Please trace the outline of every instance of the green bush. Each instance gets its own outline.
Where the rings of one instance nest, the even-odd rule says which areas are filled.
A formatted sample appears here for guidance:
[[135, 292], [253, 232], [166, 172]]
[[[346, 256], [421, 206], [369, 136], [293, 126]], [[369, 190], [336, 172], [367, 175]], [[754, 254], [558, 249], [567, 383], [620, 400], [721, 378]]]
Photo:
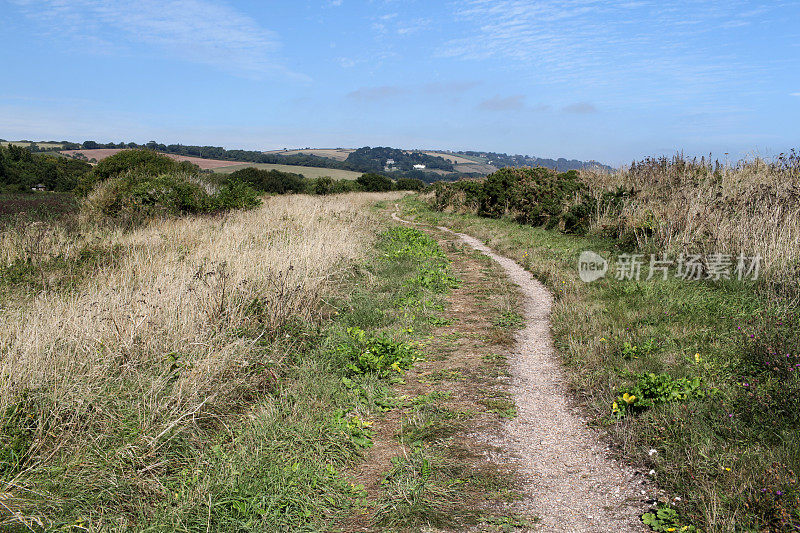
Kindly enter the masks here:
[[253, 167], [248, 167], [231, 173], [228, 179], [230, 183], [238, 182], [246, 185], [260, 192], [276, 194], [297, 193], [301, 193], [306, 191], [306, 180], [302, 175], [294, 173], [283, 172], [276, 170], [266, 170]]
[[311, 191], [315, 194], [320, 195], [324, 195], [331, 194], [333, 190], [333, 182], [332, 178], [328, 177], [320, 177], [312, 182]]
[[179, 162], [167, 156], [151, 150], [123, 150], [99, 162], [92, 171], [92, 177], [96, 180], [104, 180], [130, 172], [145, 175], [155, 176], [160, 174], [181, 172], [186, 173], [196, 173], [200, 170], [198, 166], [186, 161]]
[[218, 210], [233, 209], [246, 209], [254, 207], [261, 203], [258, 193], [252, 188], [242, 183], [234, 183], [225, 183], [212, 198], [213, 207]]
[[550, 228], [559, 227], [566, 232], [581, 233], [586, 231], [597, 208], [597, 202], [588, 196], [588, 188], [580, 179], [579, 174], [573, 170], [561, 174], [546, 168], [508, 168], [498, 170], [482, 181], [474, 180], [461, 180], [451, 183], [438, 182], [435, 186], [435, 209], [473, 213], [492, 218], [511, 217], [522, 223]]
[[234, 182], [225, 184], [212, 194], [207, 191], [213, 187], [203, 183], [200, 177], [183, 174], [165, 174], [154, 176], [134, 174], [127, 174], [97, 184], [82, 204], [81, 212], [86, 220], [95, 222], [112, 221], [128, 224], [139, 223], [156, 216], [175, 216], [201, 213], [234, 208], [251, 208], [261, 203], [255, 190], [242, 183]]
[[419, 179], [411, 178], [399, 178], [396, 183], [396, 190], [403, 191], [419, 191], [424, 190], [426, 186], [425, 182]]
[[393, 183], [391, 179], [382, 175], [374, 173], [364, 173], [356, 180], [359, 185], [364, 191], [373, 192], [383, 192], [392, 190], [393, 186]]

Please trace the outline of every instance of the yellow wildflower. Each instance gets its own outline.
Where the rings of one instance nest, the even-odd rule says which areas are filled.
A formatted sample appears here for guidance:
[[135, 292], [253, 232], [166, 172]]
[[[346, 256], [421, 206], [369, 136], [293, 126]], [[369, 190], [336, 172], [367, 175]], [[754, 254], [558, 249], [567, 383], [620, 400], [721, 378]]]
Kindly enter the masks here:
[[623, 401], [624, 401], [629, 405], [633, 403], [636, 399], [636, 396], [628, 393], [624, 393], [622, 397]]
[[696, 353], [694, 357], [695, 357], [695, 362], [698, 363], [700, 362], [700, 354], [698, 353]]

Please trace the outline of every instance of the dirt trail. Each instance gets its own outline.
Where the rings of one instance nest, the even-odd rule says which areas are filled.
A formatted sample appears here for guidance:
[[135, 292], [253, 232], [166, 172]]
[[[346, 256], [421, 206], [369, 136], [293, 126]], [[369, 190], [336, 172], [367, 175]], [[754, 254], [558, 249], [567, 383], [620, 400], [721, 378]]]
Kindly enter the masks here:
[[[550, 532], [641, 532], [645, 530], [638, 518], [643, 511], [641, 485], [636, 482], [634, 472], [607, 457], [606, 449], [597, 433], [589, 428], [568, 397], [568, 384], [553, 346], [549, 321], [552, 299], [550, 292], [512, 259], [498, 255], [477, 239], [465, 234], [456, 233], [445, 227], [438, 227], [442, 231], [454, 233], [466, 244], [496, 261], [523, 293], [526, 325], [517, 335], [513, 356], [509, 359], [512, 373], [511, 389], [517, 406], [518, 416], [507, 423], [502, 445], [513, 451], [511, 461], [517, 466], [525, 482], [525, 508], [540, 518], [539, 530]], [[407, 223], [393, 213], [391, 218]]]

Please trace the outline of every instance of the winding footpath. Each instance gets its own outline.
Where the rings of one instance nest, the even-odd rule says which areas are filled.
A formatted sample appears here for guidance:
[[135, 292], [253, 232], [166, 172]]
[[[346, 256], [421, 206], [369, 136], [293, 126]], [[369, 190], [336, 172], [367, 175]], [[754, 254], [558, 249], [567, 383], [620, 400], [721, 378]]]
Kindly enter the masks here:
[[[610, 459], [599, 435], [589, 427], [567, 394], [568, 384], [552, 341], [549, 318], [553, 300], [549, 290], [513, 260], [495, 253], [476, 238], [452, 231], [445, 227], [437, 227], [440, 231], [452, 233], [467, 245], [496, 261], [522, 292], [526, 327], [518, 332], [513, 353], [509, 360], [512, 375], [511, 390], [516, 403], [518, 416], [506, 423], [501, 442], [494, 443], [512, 452], [510, 460], [518, 468], [525, 485], [524, 511], [539, 517], [537, 530], [549, 532], [641, 532], [646, 531], [639, 518], [643, 511], [641, 484], [637, 484], [634, 471]], [[391, 215], [395, 221], [411, 224], [397, 216], [396, 212]]]

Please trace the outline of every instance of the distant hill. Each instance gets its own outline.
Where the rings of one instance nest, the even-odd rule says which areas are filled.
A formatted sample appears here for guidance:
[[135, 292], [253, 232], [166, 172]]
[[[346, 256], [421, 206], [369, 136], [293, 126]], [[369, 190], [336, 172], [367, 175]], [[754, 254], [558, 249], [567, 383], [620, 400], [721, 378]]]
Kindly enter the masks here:
[[387, 175], [395, 179], [402, 177], [417, 178], [429, 183], [440, 180], [454, 180], [467, 177], [483, 177], [503, 167], [541, 166], [561, 171], [591, 168], [608, 171], [615, 170], [610, 166], [594, 161], [540, 158], [531, 156], [479, 151], [459, 151], [407, 149], [384, 147], [342, 148], [298, 148], [268, 151], [240, 150], [236, 149], [230, 150], [217, 146], [204, 146], [173, 144], [167, 145], [151, 141], [145, 144], [130, 143], [99, 143], [95, 141], [85, 141], [81, 143], [62, 141], [33, 142], [29, 141], [11, 141], [15, 145], [27, 147], [33, 151], [60, 151], [65, 155], [82, 158], [73, 154], [82, 153], [88, 159], [100, 160], [106, 153], [133, 148], [146, 148], [168, 154], [177, 159], [189, 160], [205, 169], [211, 169], [242, 164], [283, 165], [305, 167], [307, 174], [310, 168], [337, 170], [344, 174], [351, 172], [357, 173], [374, 172]]
[[582, 161], [573, 159], [569, 160], [563, 158], [555, 159], [535, 157], [526, 155], [510, 155], [503, 153], [468, 151], [456, 152], [456, 153], [467, 156], [479, 158], [485, 161], [489, 165], [500, 168], [505, 167], [535, 167], [539, 166], [553, 169], [560, 172], [564, 172], [570, 170], [594, 169], [613, 172], [614, 168], [593, 160], [587, 161]]

